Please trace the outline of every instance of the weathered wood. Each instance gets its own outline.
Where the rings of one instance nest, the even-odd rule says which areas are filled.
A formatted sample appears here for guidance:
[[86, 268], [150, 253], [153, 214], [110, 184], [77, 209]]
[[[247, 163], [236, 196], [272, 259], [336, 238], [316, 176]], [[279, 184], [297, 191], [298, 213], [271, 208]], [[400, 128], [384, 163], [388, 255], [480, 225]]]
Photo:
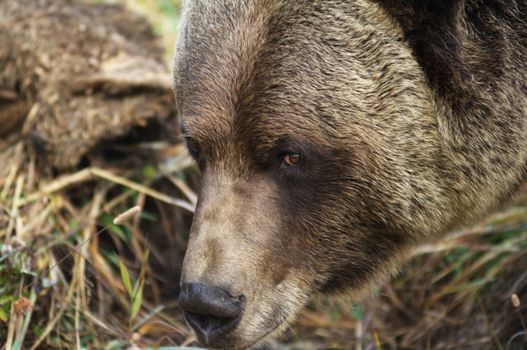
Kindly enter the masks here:
[[78, 1], [56, 0], [1, 0], [0, 5], [0, 153], [22, 137], [47, 165], [62, 169], [74, 167], [85, 153], [101, 141], [121, 136], [134, 126], [147, 124], [152, 119], [168, 120], [174, 116], [170, 76], [161, 48], [147, 21], [119, 6], [97, 5]]

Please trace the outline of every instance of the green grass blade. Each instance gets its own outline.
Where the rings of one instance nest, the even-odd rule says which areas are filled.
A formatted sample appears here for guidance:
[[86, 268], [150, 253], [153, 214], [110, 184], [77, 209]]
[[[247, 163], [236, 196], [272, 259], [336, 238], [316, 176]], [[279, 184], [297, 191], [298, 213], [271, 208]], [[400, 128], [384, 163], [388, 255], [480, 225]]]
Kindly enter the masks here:
[[133, 291], [128, 271], [126, 267], [119, 258], [119, 266], [121, 277], [122, 280], [128, 293], [130, 298], [134, 297], [133, 296]]
[[142, 282], [141, 285], [138, 290], [133, 300], [133, 302], [130, 315], [132, 321], [135, 318], [142, 304], [142, 296], [143, 288], [144, 284]]

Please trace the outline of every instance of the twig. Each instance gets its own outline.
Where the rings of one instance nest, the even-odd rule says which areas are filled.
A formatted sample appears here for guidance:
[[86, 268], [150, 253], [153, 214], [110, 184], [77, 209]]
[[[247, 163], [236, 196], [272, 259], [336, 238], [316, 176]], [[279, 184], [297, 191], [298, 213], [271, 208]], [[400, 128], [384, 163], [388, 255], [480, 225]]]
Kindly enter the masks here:
[[103, 169], [95, 167], [90, 167], [73, 174], [61, 177], [54, 181], [44, 186], [40, 191], [31, 194], [25, 199], [18, 201], [17, 206], [22, 205], [37, 200], [43, 196], [48, 195], [57, 191], [61, 190], [74, 184], [87, 181], [97, 177], [116, 183], [134, 190], [171, 205], [177, 206], [192, 212], [194, 211], [194, 206], [189, 202], [169, 196], [146, 186], [132, 181]]
[[20, 201], [21, 194], [24, 181], [24, 177], [22, 174], [17, 180], [14, 197], [10, 214], [10, 220], [8, 226], [6, 237], [6, 242], [10, 240], [9, 239], [13, 231], [15, 226], [15, 222], [17, 218], [18, 213], [18, 209]]
[[18, 164], [14, 164], [11, 168], [9, 172], [0, 195], [0, 200], [5, 200], [9, 191], [9, 190], [18, 170]]

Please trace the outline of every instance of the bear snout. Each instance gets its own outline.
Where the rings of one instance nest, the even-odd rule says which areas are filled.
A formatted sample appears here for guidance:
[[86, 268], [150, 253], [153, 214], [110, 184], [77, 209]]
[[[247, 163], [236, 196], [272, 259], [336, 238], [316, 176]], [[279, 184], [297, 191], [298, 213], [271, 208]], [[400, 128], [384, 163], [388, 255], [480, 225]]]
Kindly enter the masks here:
[[216, 344], [234, 330], [241, 320], [244, 304], [244, 296], [233, 297], [228, 292], [221, 288], [200, 283], [189, 283], [183, 285], [178, 299], [179, 305], [184, 311], [185, 318], [188, 323], [194, 330], [199, 340], [206, 345], [212, 345]]

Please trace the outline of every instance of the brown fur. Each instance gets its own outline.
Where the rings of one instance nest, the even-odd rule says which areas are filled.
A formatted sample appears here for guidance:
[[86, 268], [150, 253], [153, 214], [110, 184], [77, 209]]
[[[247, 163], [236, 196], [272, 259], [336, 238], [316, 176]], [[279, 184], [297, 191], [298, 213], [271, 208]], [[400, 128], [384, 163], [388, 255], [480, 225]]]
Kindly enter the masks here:
[[[278, 0], [188, 0], [185, 5], [175, 65], [175, 90], [178, 109], [191, 150], [202, 170], [203, 184], [184, 266], [183, 281], [207, 283], [225, 288], [233, 295], [243, 294], [248, 299], [240, 326], [222, 342], [210, 346], [233, 349], [250, 347], [287, 324], [310, 297], [318, 293], [344, 293], [359, 295], [392, 272], [403, 254], [418, 242], [484, 216], [511, 196], [525, 177], [527, 150], [527, 46], [526, 1], [354, 0], [300, 1]], [[302, 153], [305, 161], [291, 169], [280, 168], [280, 156], [289, 151]]]

